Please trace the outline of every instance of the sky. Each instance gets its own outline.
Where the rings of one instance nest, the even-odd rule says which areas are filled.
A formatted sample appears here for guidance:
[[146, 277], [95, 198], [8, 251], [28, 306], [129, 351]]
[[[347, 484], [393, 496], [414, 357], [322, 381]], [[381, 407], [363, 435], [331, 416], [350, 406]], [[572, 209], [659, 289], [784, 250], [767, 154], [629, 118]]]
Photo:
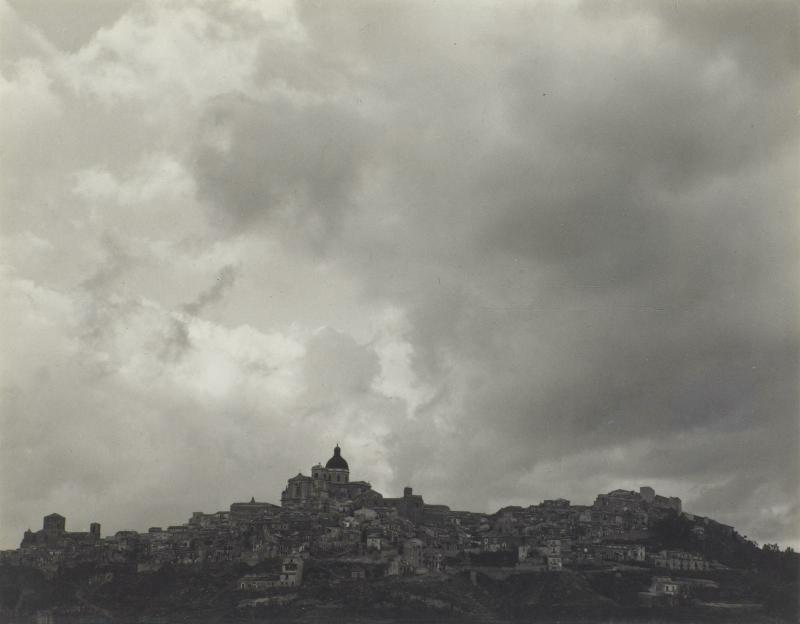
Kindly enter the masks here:
[[756, 541], [800, 546], [798, 243], [798, 15], [794, 2], [680, 1], [555, 2], [156, 0], [0, 0], [0, 548], [11, 548], [48, 513], [60, 512], [74, 532], [101, 521], [104, 533], [184, 523], [193, 511], [214, 512], [251, 497], [277, 503], [288, 478], [327, 458], [338, 441], [355, 478], [392, 497], [409, 484], [429, 502], [482, 512], [559, 497], [589, 505], [599, 492], [650, 485], [660, 494], [682, 497], [685, 510], [726, 522]]

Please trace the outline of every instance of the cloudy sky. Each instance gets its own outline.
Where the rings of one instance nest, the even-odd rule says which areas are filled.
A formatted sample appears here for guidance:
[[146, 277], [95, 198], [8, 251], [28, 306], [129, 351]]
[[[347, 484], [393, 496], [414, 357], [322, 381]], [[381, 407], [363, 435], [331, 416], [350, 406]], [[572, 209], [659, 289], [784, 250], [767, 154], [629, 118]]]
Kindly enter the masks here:
[[430, 501], [479, 512], [561, 496], [588, 505], [598, 492], [644, 484], [684, 499], [684, 508], [734, 525], [752, 539], [800, 545], [798, 433], [798, 21], [794, 2], [380, 2], [275, 1], [5, 0], [0, 5], [1, 278], [0, 547], [15, 548], [24, 530], [55, 510], [77, 531], [97, 519], [105, 532], [184, 522], [194, 510], [214, 511], [248, 498], [277, 502], [287, 477], [327, 459], [338, 440], [355, 477], [392, 496], [409, 483]]

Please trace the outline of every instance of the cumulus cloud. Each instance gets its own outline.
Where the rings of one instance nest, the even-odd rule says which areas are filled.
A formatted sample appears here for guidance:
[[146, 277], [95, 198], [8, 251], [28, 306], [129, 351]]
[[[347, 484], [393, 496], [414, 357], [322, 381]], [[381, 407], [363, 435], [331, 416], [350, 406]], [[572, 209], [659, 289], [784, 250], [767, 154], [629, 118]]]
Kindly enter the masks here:
[[[409, 483], [432, 501], [479, 510], [562, 495], [586, 503], [599, 491], [649, 483], [759, 540], [797, 543], [798, 363], [796, 201], [798, 45], [790, 3], [511, 3], [502, 8], [464, 3], [191, 3], [177, 2], [121, 5], [72, 42], [55, 40], [47, 19], [34, 10], [3, 9], [14, 24], [13, 59], [2, 66], [2, 95], [21, 115], [2, 129], [14, 156], [4, 167], [3, 261], [9, 293], [2, 327], [14, 328], [4, 364], [3, 498], [2, 539], [7, 543], [52, 507], [85, 524], [92, 514], [70, 503], [70, 496], [92, 497], [92, 513], [113, 529], [176, 521], [194, 509], [228, 505], [231, 494], [277, 500], [284, 478], [322, 459], [338, 439], [355, 473], [391, 495]], [[39, 458], [35, 471], [18, 468], [30, 457]]]

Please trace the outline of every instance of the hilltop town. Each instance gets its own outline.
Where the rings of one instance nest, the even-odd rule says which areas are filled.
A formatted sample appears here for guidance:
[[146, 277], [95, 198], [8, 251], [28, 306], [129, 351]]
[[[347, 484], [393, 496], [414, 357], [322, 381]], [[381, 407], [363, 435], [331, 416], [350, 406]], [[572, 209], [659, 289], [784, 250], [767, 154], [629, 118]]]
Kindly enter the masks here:
[[[398, 498], [385, 497], [365, 481], [350, 480], [350, 467], [337, 444], [329, 460], [289, 479], [278, 504], [256, 501], [234, 502], [227, 511], [194, 512], [184, 524], [150, 528], [147, 532], [121, 531], [103, 538], [99, 523], [91, 523], [87, 532], [67, 532], [66, 518], [54, 512], [44, 517], [41, 530], [24, 532], [19, 549], [0, 552], [0, 615], [48, 624], [70, 618], [85, 621], [168, 621], [187, 607], [222, 620], [266, 615], [290, 620], [305, 612], [327, 608], [410, 615], [420, 612], [442, 618], [517, 618], [535, 611], [544, 616], [577, 609], [594, 613], [640, 613], [696, 609], [757, 621], [759, 617], [792, 615], [784, 594], [759, 593], [758, 579], [775, 579], [784, 592], [797, 590], [797, 556], [774, 546], [759, 548], [728, 525], [683, 511], [680, 498], [660, 495], [650, 487], [599, 494], [591, 505], [576, 505], [562, 498], [526, 506], [505, 507], [492, 514], [453, 510], [445, 505], [428, 503], [408, 486]], [[193, 592], [199, 584], [213, 588], [214, 600], [199, 599]], [[508, 587], [517, 588], [518, 596], [500, 599]]]

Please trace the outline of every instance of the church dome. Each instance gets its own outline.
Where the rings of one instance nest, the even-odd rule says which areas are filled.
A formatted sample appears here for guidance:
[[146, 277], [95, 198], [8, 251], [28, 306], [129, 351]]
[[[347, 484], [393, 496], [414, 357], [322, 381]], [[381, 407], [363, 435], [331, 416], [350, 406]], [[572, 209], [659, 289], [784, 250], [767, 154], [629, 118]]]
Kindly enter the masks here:
[[350, 470], [347, 462], [341, 455], [341, 448], [337, 445], [334, 449], [334, 454], [327, 462], [325, 467], [328, 469], [335, 469]]

